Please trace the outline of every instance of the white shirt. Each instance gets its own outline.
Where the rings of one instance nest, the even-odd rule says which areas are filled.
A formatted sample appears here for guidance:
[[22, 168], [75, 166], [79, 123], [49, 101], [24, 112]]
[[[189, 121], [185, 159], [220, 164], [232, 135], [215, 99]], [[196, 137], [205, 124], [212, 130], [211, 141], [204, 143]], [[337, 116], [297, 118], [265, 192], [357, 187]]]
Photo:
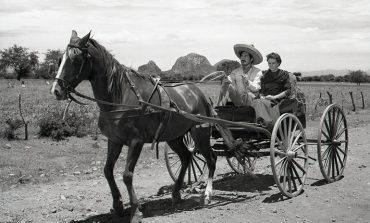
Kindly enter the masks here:
[[[230, 77], [232, 82], [231, 83], [235, 88], [236, 91], [241, 95], [247, 94], [248, 92], [257, 93], [261, 88], [261, 83], [262, 71], [258, 68], [252, 65], [248, 72], [246, 73], [245, 74], [242, 67], [240, 67], [231, 72]], [[245, 81], [243, 81], [243, 76], [245, 76]], [[249, 86], [247, 81], [246, 80], [249, 80]]]

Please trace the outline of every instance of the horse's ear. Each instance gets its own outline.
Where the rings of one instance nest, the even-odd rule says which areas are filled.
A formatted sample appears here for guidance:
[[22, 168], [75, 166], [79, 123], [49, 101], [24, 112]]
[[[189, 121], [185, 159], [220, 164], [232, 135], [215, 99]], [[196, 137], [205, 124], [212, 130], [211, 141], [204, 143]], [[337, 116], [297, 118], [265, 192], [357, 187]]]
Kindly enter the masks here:
[[81, 37], [80, 44], [81, 46], [85, 46], [90, 38], [91, 30], [89, 33], [82, 38]]
[[77, 32], [74, 30], [72, 30], [71, 40], [78, 38]]

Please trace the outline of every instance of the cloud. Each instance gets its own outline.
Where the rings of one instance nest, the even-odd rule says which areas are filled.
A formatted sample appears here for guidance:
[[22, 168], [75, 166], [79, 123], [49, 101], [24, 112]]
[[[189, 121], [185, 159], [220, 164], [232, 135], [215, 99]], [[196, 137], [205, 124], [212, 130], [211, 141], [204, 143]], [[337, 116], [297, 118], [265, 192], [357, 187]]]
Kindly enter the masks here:
[[367, 11], [370, 7], [370, 0], [314, 0], [310, 1], [298, 0], [267, 0], [263, 1], [255, 0], [248, 1], [242, 0], [156, 0], [66, 0], [62, 1], [52, 0], [18, 0], [10, 1], [0, 0], [1, 5], [0, 14], [0, 47], [8, 47], [14, 44], [23, 44], [28, 48], [40, 51], [45, 48], [57, 48], [64, 47], [69, 40], [70, 33], [73, 28], [80, 33], [86, 33], [91, 30], [95, 38], [109, 49], [113, 49], [118, 56], [132, 64], [131, 60], [147, 62], [147, 59], [158, 60], [167, 67], [179, 56], [191, 52], [198, 52], [204, 55], [213, 62], [226, 58], [235, 59], [232, 50], [232, 45], [236, 43], [253, 43], [261, 49], [264, 54], [273, 51], [282, 52], [295, 63], [305, 64], [304, 60], [300, 62], [294, 56], [301, 54], [312, 58], [317, 52], [324, 53], [343, 53], [343, 45], [351, 46], [347, 50], [370, 56], [369, 42], [370, 24], [370, 15]]

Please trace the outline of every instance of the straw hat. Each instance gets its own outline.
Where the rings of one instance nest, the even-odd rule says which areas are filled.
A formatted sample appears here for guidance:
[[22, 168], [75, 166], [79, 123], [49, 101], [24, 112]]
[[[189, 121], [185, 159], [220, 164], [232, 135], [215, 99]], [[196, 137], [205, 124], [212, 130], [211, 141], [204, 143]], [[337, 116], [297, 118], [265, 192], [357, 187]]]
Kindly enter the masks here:
[[248, 53], [254, 58], [253, 63], [255, 65], [256, 65], [262, 62], [263, 60], [262, 54], [255, 48], [253, 44], [248, 45], [246, 44], [235, 44], [234, 47], [234, 51], [237, 57], [240, 58], [242, 52], [244, 51]]

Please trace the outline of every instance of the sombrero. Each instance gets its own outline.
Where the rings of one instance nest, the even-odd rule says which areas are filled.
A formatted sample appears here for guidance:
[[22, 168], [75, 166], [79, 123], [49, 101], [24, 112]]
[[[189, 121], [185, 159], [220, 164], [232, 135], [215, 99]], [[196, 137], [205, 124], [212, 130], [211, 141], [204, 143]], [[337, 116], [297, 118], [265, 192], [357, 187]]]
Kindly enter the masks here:
[[247, 52], [254, 58], [253, 63], [255, 65], [256, 65], [262, 62], [263, 60], [262, 54], [255, 48], [253, 44], [248, 45], [246, 44], [235, 44], [234, 47], [234, 51], [237, 57], [240, 58], [241, 54], [243, 51]]

